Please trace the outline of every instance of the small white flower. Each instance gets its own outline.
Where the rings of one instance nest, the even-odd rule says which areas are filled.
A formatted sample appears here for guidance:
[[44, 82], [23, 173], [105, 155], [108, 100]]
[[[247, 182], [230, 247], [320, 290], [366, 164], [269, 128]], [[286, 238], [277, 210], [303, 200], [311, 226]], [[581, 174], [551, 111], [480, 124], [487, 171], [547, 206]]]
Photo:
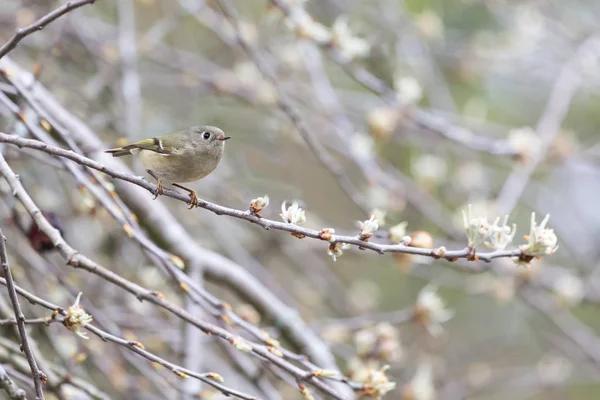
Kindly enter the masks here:
[[401, 243], [405, 237], [406, 235], [406, 228], [408, 224], [408, 222], [404, 221], [390, 228], [388, 232], [388, 236], [391, 242], [395, 244]]
[[250, 211], [254, 214], [261, 212], [261, 211], [269, 205], [269, 196], [267, 195], [262, 196], [264, 197], [259, 197], [252, 200], [250, 204]]
[[445, 308], [445, 303], [436, 292], [435, 288], [429, 285], [422, 289], [417, 298], [415, 309], [415, 314], [417, 321], [423, 325], [429, 332], [433, 336], [437, 336], [443, 332], [442, 323], [446, 322], [452, 318], [454, 314], [454, 312]]
[[325, 26], [313, 20], [313, 19], [303, 8], [297, 7], [290, 10], [289, 16], [285, 20], [286, 25], [297, 34], [298, 37], [312, 40], [318, 44], [325, 45], [331, 41], [332, 35], [329, 29]]
[[570, 274], [565, 274], [557, 279], [554, 283], [553, 288], [555, 294], [561, 302], [566, 303], [566, 305], [573, 306], [579, 304], [585, 296], [585, 290], [583, 282], [580, 278]]
[[348, 21], [346, 17], [339, 17], [334, 23], [332, 27], [332, 33], [331, 44], [336, 47], [337, 47], [342, 57], [346, 60], [351, 61], [357, 58], [364, 58], [370, 53], [371, 45], [366, 40], [352, 35], [348, 25]]
[[468, 212], [466, 213], [462, 211], [463, 215], [463, 219], [464, 227], [468, 239], [468, 243], [469, 247], [474, 248], [486, 240], [489, 234], [489, 230], [491, 229], [491, 226], [487, 220], [487, 217], [479, 217], [473, 218], [472, 213], [472, 207], [470, 203], [468, 206]]
[[396, 383], [390, 381], [385, 372], [389, 369], [389, 365], [385, 365], [379, 370], [374, 369], [370, 369], [368, 372], [367, 378], [364, 384], [363, 391], [365, 395], [369, 397], [381, 398], [386, 394], [391, 391], [395, 389]]
[[433, 382], [433, 369], [430, 362], [420, 362], [416, 372], [409, 384], [409, 389], [411, 396], [410, 398], [416, 400], [433, 400], [435, 397], [435, 388]]
[[415, 104], [421, 100], [423, 95], [422, 88], [417, 79], [411, 76], [403, 76], [395, 79], [394, 84], [397, 94], [397, 100], [403, 104]]
[[367, 121], [371, 135], [380, 139], [388, 139], [395, 129], [400, 119], [400, 113], [396, 108], [390, 107], [381, 107], [370, 110], [367, 116]]
[[425, 154], [413, 160], [411, 164], [411, 172], [417, 181], [427, 184], [438, 184], [444, 181], [447, 176], [447, 165], [445, 160], [439, 157], [429, 154]]
[[337, 261], [337, 258], [342, 256], [343, 254], [343, 250], [347, 249], [351, 247], [351, 245], [346, 243], [342, 244], [338, 242], [339, 243], [333, 243], [329, 245], [327, 252], [328, 255], [331, 256], [334, 262]]
[[293, 201], [291, 206], [288, 209], [286, 206], [288, 202], [283, 202], [281, 209], [282, 213], [280, 215], [285, 222], [293, 224], [300, 225], [306, 221], [305, 212], [302, 208], [299, 207], [297, 201]]
[[360, 229], [360, 238], [363, 240], [367, 240], [373, 236], [374, 232], [379, 229], [379, 225], [375, 215], [371, 215], [370, 219], [363, 222], [358, 222]]
[[526, 161], [536, 156], [540, 149], [541, 142], [539, 137], [531, 127], [524, 127], [513, 129], [509, 132], [508, 143], [517, 153], [520, 158]]
[[378, 223], [380, 227], [385, 225], [386, 221], [385, 220], [386, 216], [386, 212], [380, 209], [376, 208], [370, 213], [374, 216]]
[[431, 10], [426, 10], [421, 13], [415, 17], [415, 25], [419, 32], [427, 38], [432, 39], [438, 39], [444, 37], [444, 27], [443, 22], [439, 16], [435, 12]]
[[79, 304], [82, 294], [80, 291], [73, 305], [69, 307], [67, 311], [67, 315], [63, 323], [67, 329], [71, 330], [84, 339], [88, 339], [87, 333], [83, 331], [84, 327], [88, 324], [93, 321], [91, 315], [87, 314], [83, 308]]
[[507, 245], [511, 243], [516, 233], [516, 224], [512, 224], [512, 230], [507, 224], [508, 219], [510, 215], [505, 215], [502, 225], [499, 225], [500, 218], [498, 217], [491, 226], [488, 233], [488, 237], [484, 244], [488, 247], [493, 248], [497, 250], [501, 250], [505, 249]]
[[551, 255], [558, 249], [557, 238], [553, 230], [554, 229], [546, 229], [546, 225], [549, 219], [549, 215], [548, 213], [538, 226], [535, 220], [535, 212], [532, 212], [530, 232], [528, 239], [529, 241], [527, 245], [521, 246], [521, 249], [524, 254], [530, 256], [538, 256]]

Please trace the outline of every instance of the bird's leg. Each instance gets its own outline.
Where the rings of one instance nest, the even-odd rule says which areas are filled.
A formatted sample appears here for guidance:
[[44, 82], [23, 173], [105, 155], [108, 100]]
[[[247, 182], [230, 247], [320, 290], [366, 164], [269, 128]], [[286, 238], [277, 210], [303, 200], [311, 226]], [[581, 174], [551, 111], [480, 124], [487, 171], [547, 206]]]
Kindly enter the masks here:
[[199, 204], [199, 200], [194, 190], [185, 187], [176, 183], [174, 183], [171, 185], [189, 192], [190, 200], [188, 209], [191, 209], [198, 206]]
[[154, 192], [155, 196], [154, 199], [156, 199], [159, 195], [163, 195], [164, 193], [164, 186], [163, 186], [161, 181], [155, 173], [151, 170], [146, 170], [146, 172], [156, 180], [156, 183], [157, 187], [155, 193]]

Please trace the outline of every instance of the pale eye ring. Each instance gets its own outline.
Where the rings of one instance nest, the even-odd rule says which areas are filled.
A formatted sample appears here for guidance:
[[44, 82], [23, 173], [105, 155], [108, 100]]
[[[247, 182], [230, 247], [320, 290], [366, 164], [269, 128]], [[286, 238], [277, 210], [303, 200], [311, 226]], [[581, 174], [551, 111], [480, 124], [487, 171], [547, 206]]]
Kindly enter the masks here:
[[206, 140], [208, 140], [210, 137], [211, 136], [209, 132], [204, 132], [202, 135], [202, 137]]

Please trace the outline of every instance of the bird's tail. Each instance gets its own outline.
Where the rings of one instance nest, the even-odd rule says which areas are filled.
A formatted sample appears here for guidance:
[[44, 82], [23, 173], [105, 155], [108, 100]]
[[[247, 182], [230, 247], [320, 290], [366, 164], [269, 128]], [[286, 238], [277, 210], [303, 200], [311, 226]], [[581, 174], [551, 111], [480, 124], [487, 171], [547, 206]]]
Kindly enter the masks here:
[[136, 143], [132, 144], [131, 144], [121, 147], [105, 150], [105, 153], [108, 153], [113, 155], [113, 157], [119, 157], [131, 154], [133, 153], [132, 150], [136, 149], [140, 149], [140, 146]]
[[105, 153], [113, 154], [111, 155], [114, 157], [119, 157], [131, 154], [131, 149], [123, 148], [125, 147], [119, 147], [121, 148], [117, 148], [106, 150]]

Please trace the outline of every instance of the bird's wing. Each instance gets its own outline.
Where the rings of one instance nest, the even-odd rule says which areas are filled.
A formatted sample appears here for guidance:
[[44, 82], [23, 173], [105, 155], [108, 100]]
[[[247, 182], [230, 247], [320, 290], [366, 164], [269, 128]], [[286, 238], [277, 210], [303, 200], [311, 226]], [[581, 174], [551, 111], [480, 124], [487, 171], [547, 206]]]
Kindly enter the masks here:
[[125, 146], [107, 150], [105, 152], [113, 155], [113, 157], [119, 157], [130, 154], [132, 150], [137, 149], [152, 151], [161, 154], [171, 154], [174, 150], [170, 147], [164, 145], [163, 141], [159, 138], [155, 137], [129, 144]]

